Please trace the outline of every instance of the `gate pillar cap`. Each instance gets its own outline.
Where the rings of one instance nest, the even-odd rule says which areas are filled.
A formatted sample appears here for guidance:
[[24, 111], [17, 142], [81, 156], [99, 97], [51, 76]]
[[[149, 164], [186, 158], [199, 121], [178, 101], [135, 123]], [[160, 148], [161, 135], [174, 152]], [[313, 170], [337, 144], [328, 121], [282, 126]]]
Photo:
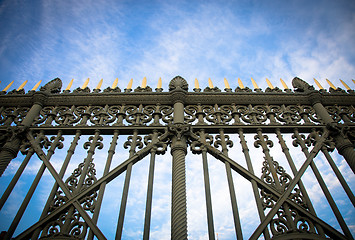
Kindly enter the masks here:
[[188, 91], [188, 84], [186, 80], [180, 76], [177, 76], [175, 77], [170, 81], [169, 86], [169, 91], [177, 90], [181, 90]]

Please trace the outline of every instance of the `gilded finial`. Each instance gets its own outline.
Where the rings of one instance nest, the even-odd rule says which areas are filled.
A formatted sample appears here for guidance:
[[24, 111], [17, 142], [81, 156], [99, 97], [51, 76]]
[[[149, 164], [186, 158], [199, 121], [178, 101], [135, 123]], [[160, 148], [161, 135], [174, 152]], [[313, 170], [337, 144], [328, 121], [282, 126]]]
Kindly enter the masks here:
[[6, 92], [11, 86], [14, 82], [14, 80], [8, 84], [8, 85], [2, 90]]
[[224, 79], [225, 88], [227, 89], [231, 89], [227, 79], [225, 78]]
[[268, 78], [266, 78], [266, 81], [269, 87], [269, 88], [274, 89], [274, 87], [271, 82], [270, 82]]
[[103, 83], [103, 79], [101, 79], [95, 89], [101, 89], [102, 83]]
[[72, 79], [65, 90], [69, 91], [73, 83], [74, 79]]
[[313, 78], [315, 82], [319, 89], [324, 89], [318, 81], [314, 78]]
[[142, 88], [146, 88], [147, 82], [147, 80], [145, 76], [142, 81], [142, 85], [141, 86]]
[[351, 90], [349, 86], [342, 80], [340, 79], [341, 82], [347, 90]]
[[280, 80], [284, 88], [285, 89], [289, 89], [287, 85], [286, 84], [283, 79], [280, 78]]
[[244, 89], [245, 88], [240, 78], [238, 78], [238, 84], [241, 89]]
[[252, 77], [251, 79], [252, 83], [254, 88], [256, 89], [260, 89], [259, 88], [256, 82]]
[[161, 76], [158, 81], [158, 83], [157, 88], [160, 89], [162, 88], [162, 81]]
[[127, 89], [131, 89], [132, 87], [133, 81], [133, 77], [129, 82], [127, 86]]
[[32, 89], [32, 91], [36, 91], [36, 90], [39, 86], [42, 81], [41, 79]]
[[27, 84], [28, 80], [27, 80], [23, 82], [17, 90], [18, 91], [24, 88], [25, 85]]
[[89, 77], [84, 83], [82, 87], [81, 88], [81, 89], [85, 89], [87, 86], [89, 82]]
[[355, 80], [353, 78], [352, 80], [355, 85]]
[[209, 85], [209, 88], [214, 88], [213, 84], [211, 79], [209, 77], [208, 81]]
[[336, 89], [336, 88], [327, 78], [326, 80], [328, 84], [329, 84], [331, 88]]
[[198, 89], [200, 88], [199, 85], [198, 79], [196, 77], [195, 80], [195, 88]]
[[113, 89], [117, 87], [118, 83], [118, 78], [116, 78], [113, 83], [111, 88]]

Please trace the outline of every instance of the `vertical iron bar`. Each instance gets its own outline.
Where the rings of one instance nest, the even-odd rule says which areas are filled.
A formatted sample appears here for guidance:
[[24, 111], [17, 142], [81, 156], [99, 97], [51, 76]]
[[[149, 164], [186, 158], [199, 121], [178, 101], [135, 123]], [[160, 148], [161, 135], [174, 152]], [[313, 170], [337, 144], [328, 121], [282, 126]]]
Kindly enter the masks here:
[[[212, 240], [216, 239], [215, 238], [214, 228], [213, 217], [212, 204], [210, 186], [208, 169], [207, 154], [205, 146], [202, 149], [202, 154], [203, 172], [205, 189], [205, 193], [206, 205], [207, 215], [208, 229], [209, 239]], [[205, 142], [205, 133], [203, 129], [201, 129], [201, 141]]]
[[[239, 214], [238, 208], [237, 201], [233, 179], [231, 169], [229, 162], [225, 162], [225, 164], [227, 179], [229, 188], [231, 204], [232, 208], [234, 223], [235, 231], [237, 239], [239, 240], [243, 239], [242, 231]], [[227, 156], [228, 156], [228, 151], [226, 141], [225, 142], [226, 137], [223, 129], [220, 129], [219, 131], [222, 148], [222, 153]]]
[[[146, 206], [145, 216], [144, 225], [143, 238], [144, 240], [148, 240], [149, 238], [150, 231], [151, 211], [152, 205], [153, 185], [154, 176], [155, 160], [156, 152], [157, 148], [153, 147], [151, 150], [151, 155], [149, 168], [148, 181], [147, 191]], [[158, 132], [154, 129], [153, 138], [157, 138], [157, 136]]]
[[[114, 132], [108, 153], [109, 153], [107, 159], [105, 167], [103, 172], [103, 176], [105, 176], [109, 171], [111, 164], [114, 153], [115, 155], [115, 150], [117, 143], [119, 132], [118, 130], [114, 130]], [[96, 201], [95, 208], [92, 219], [93, 223], [97, 224], [97, 223], [102, 202], [104, 193], [105, 192], [106, 182], [105, 182], [100, 185], [99, 192], [98, 196]], [[94, 236], [92, 229], [90, 229], [89, 234], [87, 240], [92, 240]]]
[[[122, 236], [123, 225], [124, 221], [125, 214], [127, 201], [130, 181], [132, 169], [132, 163], [129, 163], [126, 170], [126, 174], [125, 179], [124, 186], [122, 194], [121, 203], [118, 221], [115, 238], [116, 240], [120, 240]], [[133, 133], [133, 135], [131, 147], [129, 151], [129, 157], [131, 157], [134, 155], [137, 141], [138, 131], [136, 128]]]
[[[323, 192], [334, 214], [337, 219], [340, 226], [344, 233], [348, 238], [353, 239], [352, 235], [343, 218], [338, 208], [321, 175], [313, 160], [312, 160], [310, 164], [310, 165]], [[302, 150], [307, 158], [311, 155], [308, 151], [308, 149], [299, 134], [298, 129], [295, 129], [294, 133], [295, 133], [296, 138], [298, 139], [301, 146]]]
[[[239, 136], [241, 145], [242, 145], [242, 150], [245, 157], [245, 158], [249, 172], [250, 172], [255, 175], [249, 153], [249, 149], [247, 145], [247, 143], [244, 137], [243, 129], [239, 127], [238, 132]], [[254, 196], [256, 202], [257, 208], [259, 215], [260, 220], [263, 221], [265, 218], [265, 214], [263, 210], [262, 202], [260, 197], [258, 188], [257, 183], [253, 180], [251, 180]], [[263, 232], [265, 239], [268, 240], [270, 239], [270, 235], [269, 231], [266, 227]]]

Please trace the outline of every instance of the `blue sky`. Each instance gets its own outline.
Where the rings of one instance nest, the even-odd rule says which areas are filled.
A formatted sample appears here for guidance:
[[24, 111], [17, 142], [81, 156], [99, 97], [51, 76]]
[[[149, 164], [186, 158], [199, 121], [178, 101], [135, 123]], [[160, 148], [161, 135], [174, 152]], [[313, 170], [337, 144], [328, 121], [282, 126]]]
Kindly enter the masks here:
[[[312, 84], [315, 77], [326, 88], [330, 88], [325, 81], [326, 77], [339, 87], [341, 78], [354, 90], [355, 84], [350, 80], [355, 78], [355, 1], [336, 0], [292, 1], [249, 1], [245, 0], [227, 1], [73, 1], [60, 0], [41, 1], [6, 0], [0, 2], [0, 91], [14, 79], [11, 89], [18, 88], [23, 81], [28, 80], [25, 90], [30, 90], [39, 80], [43, 80], [42, 85], [56, 77], [62, 78], [64, 89], [74, 77], [73, 89], [81, 86], [86, 79], [90, 78], [89, 88], [94, 89], [100, 79], [104, 79], [103, 88], [111, 86], [115, 78], [119, 79], [118, 87], [124, 89], [130, 79], [134, 78], [133, 89], [140, 85], [143, 77], [147, 77], [149, 86], [155, 88], [160, 76], [163, 81], [163, 88], [167, 91], [169, 81], [176, 75], [184, 76], [192, 90], [194, 78], [199, 79], [201, 89], [208, 85], [208, 77], [215, 85], [224, 90], [223, 78], [227, 78], [232, 89], [237, 88], [237, 77], [241, 78], [245, 86], [252, 88], [250, 77], [254, 78], [262, 89], [267, 88], [265, 78], [269, 78], [273, 85], [281, 88], [280, 77], [291, 87], [293, 77], [298, 76]], [[172, 164], [165, 158], [159, 158], [157, 164], [155, 196], [153, 202], [152, 239], [169, 239], [170, 227], [170, 190], [169, 173]], [[194, 174], [201, 173], [201, 161], [188, 161], [187, 166], [188, 180], [196, 185], [188, 190], [188, 207], [189, 235], [191, 239], [206, 239], [204, 206], [196, 193], [203, 195], [202, 178]], [[210, 160], [211, 171], [216, 177], [211, 180], [215, 215], [215, 227], [220, 239], [233, 239], [231, 219], [228, 199], [219, 196], [228, 196], [227, 186], [222, 187], [218, 184], [223, 176], [218, 174], [224, 171], [223, 166], [218, 162]], [[136, 222], [144, 216], [145, 188], [145, 181], [135, 180], [134, 176], [147, 176], [148, 161], [137, 164], [130, 190], [137, 207], [128, 206], [129, 218], [125, 219], [127, 234], [124, 239], [136, 239], [143, 229]], [[32, 179], [41, 162], [33, 160], [12, 197], [13, 204], [7, 205], [0, 218], [15, 215], [15, 200], [23, 198], [26, 191], [26, 183]], [[102, 210], [110, 224], [116, 224], [119, 201], [106, 201], [107, 209]], [[256, 213], [250, 212], [249, 202], [243, 202], [244, 224], [251, 227], [245, 233], [247, 237], [256, 225], [255, 220], [247, 217]], [[21, 160], [21, 155], [19, 160], [15, 160], [1, 179], [1, 193]], [[354, 210], [341, 197], [338, 201], [344, 201], [344, 211], [354, 234], [355, 228]], [[324, 218], [329, 218], [325, 201], [320, 197], [319, 190], [313, 189], [313, 198], [319, 205]], [[123, 176], [109, 186], [119, 193], [122, 186]], [[33, 198], [44, 200], [41, 193], [48, 191], [44, 182]], [[27, 213], [19, 228], [25, 229], [31, 220], [31, 214]], [[334, 157], [345, 173], [351, 173], [342, 159]], [[327, 177], [327, 183], [332, 184], [331, 172], [322, 168]], [[335, 191], [340, 187], [334, 183], [331, 188], [339, 196], [343, 196]], [[74, 161], [67, 174], [71, 172], [79, 162]], [[103, 232], [109, 236], [115, 232], [108, 228]], [[43, 180], [51, 182], [51, 177], [47, 172]], [[348, 180], [354, 185], [354, 175], [348, 175]], [[99, 225], [104, 228], [108, 225], [99, 218]], [[7, 228], [9, 223], [4, 221], [1, 226], [2, 230]], [[309, 175], [310, 188], [314, 181]], [[109, 194], [106, 199], [118, 198]], [[238, 190], [241, 195], [251, 195]], [[235, 179], [244, 182], [236, 174]], [[59, 157], [56, 167], [61, 166]], [[259, 177], [261, 166], [256, 171]], [[116, 215], [109, 214], [116, 209]], [[123, 160], [116, 158], [117, 163]], [[102, 155], [106, 154], [103, 148]]]

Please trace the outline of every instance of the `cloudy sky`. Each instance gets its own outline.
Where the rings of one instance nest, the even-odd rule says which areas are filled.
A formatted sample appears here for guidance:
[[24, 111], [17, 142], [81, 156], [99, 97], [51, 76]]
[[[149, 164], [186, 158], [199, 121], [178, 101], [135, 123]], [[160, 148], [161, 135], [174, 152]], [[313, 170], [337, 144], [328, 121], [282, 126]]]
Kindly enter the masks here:
[[[355, 79], [355, 1], [338, 0], [250, 1], [245, 0], [227, 1], [85, 1], [48, 0], [42, 1], [4, 0], [0, 2], [0, 91], [14, 80], [11, 90], [20, 86], [23, 81], [28, 80], [25, 90], [30, 90], [39, 80], [43, 80], [42, 85], [56, 77], [62, 78], [64, 88], [74, 78], [73, 89], [82, 85], [86, 79], [90, 78], [89, 88], [95, 88], [100, 79], [104, 79], [103, 88], [110, 86], [115, 78], [119, 79], [118, 87], [124, 89], [130, 79], [134, 79], [133, 89], [140, 85], [143, 77], [147, 77], [149, 86], [155, 88], [160, 76], [163, 81], [163, 88], [167, 90], [169, 81], [176, 75], [184, 76], [192, 90], [195, 77], [199, 80], [201, 88], [207, 87], [209, 77], [217, 87], [224, 89], [223, 78], [227, 78], [232, 88], [237, 87], [237, 79], [241, 78], [245, 86], [253, 88], [249, 78], [253, 77], [262, 88], [267, 88], [265, 78], [269, 78], [273, 85], [281, 88], [280, 77], [291, 87], [293, 77], [298, 76], [312, 84], [315, 77], [326, 88], [330, 88], [325, 81], [326, 77], [339, 87], [341, 78], [354, 90], [355, 86], [351, 79]], [[170, 191], [169, 172], [172, 164], [162, 157], [157, 160], [156, 185], [153, 202], [152, 239], [163, 239], [170, 236]], [[188, 189], [188, 207], [189, 235], [191, 239], [205, 239], [207, 232], [205, 224], [204, 205], [197, 201], [197, 193], [204, 194], [202, 177], [193, 174], [201, 170], [201, 161], [188, 161], [187, 166], [188, 182], [193, 182], [195, 187]], [[145, 192], [146, 172], [148, 160], [139, 164], [133, 173], [130, 199], [135, 199], [126, 211], [130, 216], [125, 221], [125, 239], [137, 239], [144, 229], [136, 222], [144, 216]], [[234, 238], [228, 199], [217, 196], [228, 196], [228, 186], [220, 187], [219, 182], [226, 176], [219, 174], [225, 171], [222, 165], [211, 160], [211, 175], [217, 176], [211, 181], [212, 187], [216, 230], [221, 240]], [[117, 221], [117, 214], [112, 216], [111, 210], [119, 208], [120, 195], [115, 196], [113, 191], [105, 198], [119, 200], [105, 203], [108, 208], [101, 210], [109, 224], [115, 225]], [[256, 215], [246, 201], [241, 203], [244, 226], [248, 226], [244, 236], [250, 235], [257, 222], [247, 216]], [[34, 161], [21, 182], [23, 189], [19, 188], [12, 197], [14, 203], [24, 197], [27, 178], [31, 179], [40, 162]], [[14, 161], [1, 181], [1, 193], [20, 161]], [[99, 224], [107, 236], [114, 236], [115, 229], [110, 229], [108, 223], [99, 218]], [[348, 224], [355, 228], [354, 212], [352, 208], [345, 208]], [[0, 218], [15, 214], [14, 204], [6, 206]], [[121, 175], [116, 184], [108, 186], [121, 192], [123, 178]], [[44, 183], [35, 197], [44, 202], [40, 193], [51, 190]], [[344, 171], [351, 173], [342, 159], [334, 157]], [[325, 205], [324, 200], [314, 193], [313, 199]], [[4, 220], [0, 230], [6, 229], [10, 224]], [[19, 229], [25, 229], [29, 221], [20, 223]], [[252, 196], [252, 192], [245, 193], [236, 187], [240, 194]], [[79, 163], [74, 161], [67, 174]], [[44, 178], [51, 182], [51, 176], [47, 173]], [[133, 177], [142, 175], [144, 182]], [[235, 179], [244, 184], [242, 179], [235, 175]], [[24, 219], [31, 219], [31, 214], [27, 214]], [[324, 218], [328, 218], [328, 212], [324, 211]], [[257, 176], [262, 162], [256, 170]], [[354, 178], [350, 176], [350, 180], [354, 184]], [[334, 184], [332, 188], [337, 189], [338, 185]], [[275, 150], [274, 155], [280, 154]]]

